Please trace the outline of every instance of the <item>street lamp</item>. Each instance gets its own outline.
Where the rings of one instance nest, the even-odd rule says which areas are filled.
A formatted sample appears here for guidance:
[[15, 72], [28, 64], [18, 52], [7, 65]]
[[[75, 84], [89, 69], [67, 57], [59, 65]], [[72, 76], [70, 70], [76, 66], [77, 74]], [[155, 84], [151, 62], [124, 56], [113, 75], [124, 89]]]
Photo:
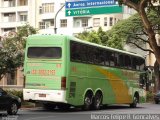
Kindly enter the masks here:
[[56, 20], [58, 14], [62, 9], [65, 5], [65, 3], [57, 12], [55, 15], [54, 22], [55, 20], [54, 29], [54, 33], [57, 34], [57, 33]]

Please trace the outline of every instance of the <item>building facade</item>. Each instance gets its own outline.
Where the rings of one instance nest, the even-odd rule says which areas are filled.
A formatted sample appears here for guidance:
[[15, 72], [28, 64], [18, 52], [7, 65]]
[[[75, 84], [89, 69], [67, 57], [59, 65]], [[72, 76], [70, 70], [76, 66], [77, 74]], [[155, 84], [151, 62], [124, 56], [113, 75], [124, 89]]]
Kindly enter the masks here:
[[[135, 13], [131, 8], [125, 7], [123, 13], [113, 14], [91, 15], [87, 16], [75, 17], [66, 17], [65, 14], [65, 10], [64, 3], [65, 5], [65, 0], [0, 0], [0, 36], [3, 36], [6, 32], [11, 31], [16, 31], [18, 27], [26, 24], [27, 23], [36, 28], [39, 30], [39, 33], [55, 33], [55, 28], [58, 35], [59, 34], [75, 35], [84, 31], [96, 30], [100, 27], [102, 27], [102, 29], [106, 31], [110, 29], [115, 24], [120, 20], [127, 18], [131, 15]], [[18, 68], [15, 74], [7, 74], [0, 82], [0, 86], [5, 87], [16, 88], [14, 87], [23, 88], [23, 68]], [[57, 13], [57, 17], [55, 17], [56, 15]]]

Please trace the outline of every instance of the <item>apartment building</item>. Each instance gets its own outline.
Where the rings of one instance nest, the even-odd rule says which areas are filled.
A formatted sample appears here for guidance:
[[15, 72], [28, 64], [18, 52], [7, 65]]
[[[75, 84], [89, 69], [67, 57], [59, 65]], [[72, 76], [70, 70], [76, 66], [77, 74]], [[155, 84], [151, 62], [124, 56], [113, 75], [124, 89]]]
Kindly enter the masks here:
[[[6, 32], [11, 31], [16, 31], [18, 27], [23, 25], [27, 23], [34, 27], [39, 29], [39, 33], [55, 33], [54, 29], [56, 28], [57, 34], [61, 34], [74, 35], [82, 32], [86, 30], [88, 31], [93, 30], [97, 30], [100, 26], [106, 31], [110, 29], [115, 24], [120, 20], [129, 16], [133, 13], [131, 9], [126, 7], [124, 9], [124, 13], [113, 14], [93, 15], [77, 17], [66, 17], [65, 14], [65, 10], [64, 3], [65, 5], [65, 0], [0, 0], [0, 36], [3, 36]], [[23, 88], [23, 68], [18, 68], [15, 74], [7, 74], [0, 82], [0, 86], [4, 87], [15, 88], [13, 87]], [[56, 13], [57, 15], [56, 19], [55, 20]], [[61, 10], [59, 9], [62, 8]]]
[[65, 14], [65, 7], [59, 12], [55, 21], [55, 16], [58, 10], [65, 4], [65, 0], [15, 0], [0, 0], [0, 33], [1, 35], [6, 32], [9, 31], [16, 31], [17, 27], [20, 26], [25, 25], [23, 24], [28, 23], [34, 27], [39, 29], [39, 32], [42, 33], [47, 32], [54, 33], [54, 28], [56, 23], [57, 33], [60, 34], [67, 34], [71, 35], [76, 34], [85, 30], [90, 29], [97, 30], [97, 28], [101, 26], [104, 30], [109, 30], [115, 23], [129, 15], [130, 15], [132, 10], [129, 8], [125, 7], [124, 12], [125, 13], [115, 14], [95, 15], [76, 17], [66, 17]]
[[35, 10], [35, 6], [33, 6], [33, 5], [35, 1], [29, 0], [0, 0], [0, 30], [1, 36], [4, 32], [11, 31], [16, 31], [17, 29], [17, 27], [24, 25], [26, 23], [28, 23], [35, 27], [36, 21], [36, 13], [34, 12]]

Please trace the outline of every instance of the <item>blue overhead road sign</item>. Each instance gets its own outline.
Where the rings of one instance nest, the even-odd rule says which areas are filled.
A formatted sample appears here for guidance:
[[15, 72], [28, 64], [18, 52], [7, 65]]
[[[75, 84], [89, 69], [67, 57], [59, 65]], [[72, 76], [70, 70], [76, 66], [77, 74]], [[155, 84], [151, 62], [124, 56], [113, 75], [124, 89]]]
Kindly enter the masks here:
[[81, 16], [90, 15], [101, 14], [105, 14], [122, 13], [123, 11], [123, 7], [118, 5], [118, 0], [70, 0], [65, 2], [65, 8], [66, 8], [65, 12], [66, 16]]
[[116, 4], [115, 0], [82, 0], [78, 1], [74, 0], [76, 1], [69, 1], [65, 3], [65, 7], [66, 9], [77, 8], [83, 8], [92, 7], [96, 7], [101, 6], [101, 7], [105, 6], [116, 5]]

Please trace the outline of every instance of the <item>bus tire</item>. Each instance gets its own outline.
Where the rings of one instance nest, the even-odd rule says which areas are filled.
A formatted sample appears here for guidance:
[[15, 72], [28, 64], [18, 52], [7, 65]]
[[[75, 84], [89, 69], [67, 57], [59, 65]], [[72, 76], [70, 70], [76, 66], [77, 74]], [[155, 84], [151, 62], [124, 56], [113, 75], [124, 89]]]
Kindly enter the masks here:
[[87, 92], [84, 98], [84, 104], [82, 108], [84, 110], [90, 110], [91, 108], [93, 95], [91, 92]]
[[93, 109], [96, 109], [97, 110], [101, 108], [102, 104], [103, 97], [102, 92], [101, 93], [100, 91], [96, 93], [94, 98], [93, 105]]
[[137, 104], [139, 100], [139, 95], [137, 94], [135, 94], [133, 99], [133, 103], [130, 104], [131, 109], [132, 108], [136, 108], [137, 106]]

